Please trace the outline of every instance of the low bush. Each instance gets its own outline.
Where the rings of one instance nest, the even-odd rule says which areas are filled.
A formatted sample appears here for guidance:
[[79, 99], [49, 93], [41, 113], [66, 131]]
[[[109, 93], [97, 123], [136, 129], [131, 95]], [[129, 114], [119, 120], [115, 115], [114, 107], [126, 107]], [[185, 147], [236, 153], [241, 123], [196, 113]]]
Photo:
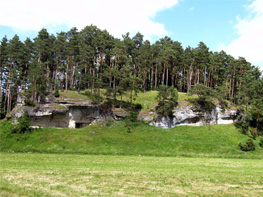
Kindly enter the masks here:
[[138, 117], [138, 113], [136, 112], [132, 112], [134, 111], [130, 112], [130, 115], [126, 116], [125, 120], [127, 121], [127, 120], [131, 122], [136, 122]]
[[25, 106], [35, 107], [35, 103], [31, 100], [30, 99], [26, 99], [24, 100]]
[[54, 94], [54, 95], [57, 99], [60, 95], [58, 90], [56, 90]]
[[136, 103], [134, 107], [136, 110], [141, 110], [142, 109], [142, 105], [140, 103]]
[[130, 133], [131, 133], [131, 127], [135, 124], [133, 123], [137, 122], [138, 118], [138, 113], [136, 112], [130, 112], [130, 115], [126, 116], [124, 121], [125, 123], [125, 127], [127, 128], [127, 132]]
[[15, 125], [13, 129], [13, 133], [17, 133], [22, 134], [28, 131], [31, 131], [30, 125], [31, 127], [32, 123], [29, 116], [28, 111], [25, 111], [22, 117], [18, 118], [17, 119], [17, 123], [18, 121], [17, 125]]
[[244, 144], [243, 145], [240, 141], [239, 146], [242, 151], [254, 151], [255, 149], [255, 145], [252, 139], [248, 139], [246, 143]]

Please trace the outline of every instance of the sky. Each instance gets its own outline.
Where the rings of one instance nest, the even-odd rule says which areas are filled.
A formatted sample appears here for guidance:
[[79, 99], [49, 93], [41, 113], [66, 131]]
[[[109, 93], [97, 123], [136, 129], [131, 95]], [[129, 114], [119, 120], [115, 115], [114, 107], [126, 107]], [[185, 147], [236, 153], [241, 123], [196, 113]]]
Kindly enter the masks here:
[[10, 40], [16, 33], [23, 42], [27, 37], [32, 39], [36, 37], [38, 33], [42, 28], [46, 28], [50, 33], [55, 34], [61, 31], [67, 31], [76, 26], [81, 31], [85, 26], [93, 24], [101, 29], [105, 29], [115, 37], [121, 38], [122, 35], [129, 31], [132, 36], [139, 32], [144, 35], [144, 39], [150, 40], [152, 43], [165, 36], [168, 36], [175, 40], [180, 42], [184, 48], [189, 46], [193, 47], [197, 47], [200, 41], [205, 43], [211, 51], [219, 51], [223, 50], [236, 58], [240, 57], [244, 57], [255, 66], [259, 66], [263, 71], [263, 0], [76, 0], [72, 1], [58, 0], [0, 0], [1, 9], [0, 16], [0, 40], [6, 35]]

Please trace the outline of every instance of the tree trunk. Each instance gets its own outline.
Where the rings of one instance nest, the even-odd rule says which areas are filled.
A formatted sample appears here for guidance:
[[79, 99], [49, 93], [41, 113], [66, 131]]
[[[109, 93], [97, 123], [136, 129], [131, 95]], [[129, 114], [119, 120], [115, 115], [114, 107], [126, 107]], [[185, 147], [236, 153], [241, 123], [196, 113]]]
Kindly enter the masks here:
[[4, 106], [3, 107], [5, 113], [7, 108], [7, 106], [6, 108], [7, 102], [7, 93], [9, 86], [7, 83], [6, 92], [6, 93], [4, 101]]
[[151, 72], [150, 85], [151, 83], [150, 87], [151, 91], [153, 87], [153, 66], [150, 72]]
[[167, 65], [166, 72], [166, 86], [168, 86], [169, 75], [168, 71], [169, 73], [169, 67]]
[[[46, 80], [47, 78], [46, 86], [49, 91], [49, 65], [47, 62], [46, 70], [47, 68], [46, 75]], [[48, 61], [48, 60], [47, 59], [47, 61]]]
[[165, 75], [166, 65], [164, 63], [164, 66], [162, 74], [162, 85], [164, 85], [164, 81]]
[[[78, 66], [78, 62], [77, 64], [76, 61], [73, 67], [73, 69], [70, 79], [70, 88], [74, 88], [74, 79], [76, 67]], [[85, 76], [86, 76], [86, 75], [85, 74]]]
[[199, 84], [199, 80], [200, 68], [198, 64], [197, 78], [197, 84]]
[[68, 54], [67, 64], [65, 78], [65, 91], [67, 91], [68, 87], [68, 76], [69, 62], [69, 56]]
[[157, 78], [158, 72], [158, 66], [156, 62], [155, 75], [155, 89], [157, 89], [157, 82], [158, 76]]
[[230, 73], [229, 84], [229, 98], [231, 98], [232, 87], [232, 83], [230, 82], [232, 82], [231, 78], [232, 74], [232, 72]]
[[54, 78], [54, 90], [56, 90], [57, 74], [59, 61], [59, 53], [58, 56], [56, 66]]
[[7, 112], [8, 114], [11, 110], [11, 86], [10, 88], [12, 81], [12, 69], [14, 62], [14, 61], [10, 63], [10, 68], [8, 76], [8, 81], [7, 79], [8, 87], [7, 102]]
[[110, 56], [110, 65], [109, 78], [109, 87], [111, 87], [112, 82], [111, 71], [112, 67], [111, 58]]
[[3, 89], [2, 91], [2, 86], [3, 72], [3, 66], [2, 64], [0, 69], [1, 69], [0, 73], [1, 71], [0, 76], [0, 105], [2, 102], [2, 93]]
[[235, 77], [235, 67], [234, 69], [233, 77], [232, 86], [232, 98], [234, 98], [234, 91]]
[[173, 64], [172, 74], [171, 78], [171, 82], [173, 87], [175, 86], [175, 78], [174, 80], [175, 72], [175, 65]]
[[204, 81], [204, 85], [207, 86], [206, 73], [206, 65], [205, 67], [203, 79]]
[[11, 112], [11, 88], [9, 83], [8, 88], [9, 86], [8, 91], [7, 104], [7, 113]]
[[92, 82], [91, 87], [92, 85], [92, 90], [91, 91], [93, 95], [94, 93], [94, 84], [95, 72], [95, 68], [93, 68], [93, 75]]

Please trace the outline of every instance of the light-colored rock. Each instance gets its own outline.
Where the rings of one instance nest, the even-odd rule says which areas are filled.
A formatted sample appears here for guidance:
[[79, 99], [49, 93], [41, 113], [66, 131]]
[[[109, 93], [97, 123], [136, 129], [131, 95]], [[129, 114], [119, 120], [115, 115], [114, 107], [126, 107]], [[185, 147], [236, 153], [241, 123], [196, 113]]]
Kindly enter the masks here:
[[111, 110], [111, 106], [109, 106], [105, 105], [96, 105], [70, 106], [66, 109], [38, 108], [40, 107], [20, 107], [13, 111], [15, 117], [21, 117], [26, 110], [29, 112], [30, 119], [32, 120], [32, 126], [37, 126], [39, 125], [43, 127], [48, 127], [79, 128], [88, 125], [92, 124], [108, 119], [113, 119], [114, 117]]
[[159, 117], [150, 123], [150, 126], [151, 125], [163, 128], [172, 128], [176, 126], [190, 125], [191, 126], [199, 126], [209, 124], [233, 124], [237, 115], [237, 111], [233, 110], [229, 110], [227, 109], [223, 112], [221, 108], [218, 107], [214, 109], [211, 113], [205, 112], [201, 112], [200, 110], [196, 110], [193, 106], [188, 106], [184, 107], [178, 107], [174, 109], [173, 118], [167, 117]]

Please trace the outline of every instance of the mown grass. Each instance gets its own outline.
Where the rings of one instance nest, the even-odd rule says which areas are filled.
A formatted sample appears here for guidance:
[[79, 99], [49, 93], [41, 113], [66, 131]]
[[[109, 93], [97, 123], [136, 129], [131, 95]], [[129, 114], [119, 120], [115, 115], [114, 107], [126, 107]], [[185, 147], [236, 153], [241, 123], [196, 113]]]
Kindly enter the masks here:
[[8, 134], [7, 130], [12, 126], [10, 122], [2, 123], [0, 127], [1, 143], [0, 150], [3, 152], [29, 152], [52, 153], [68, 153], [91, 154], [116, 155], [140, 155], [163, 156], [176, 156], [199, 157], [217, 157], [240, 158], [263, 158], [263, 149], [259, 147], [259, 140], [255, 141], [256, 147], [256, 151], [245, 152], [241, 151], [238, 146], [239, 142], [245, 143], [248, 137], [240, 133], [234, 125], [220, 125], [196, 127], [186, 126], [182, 126], [171, 129], [165, 129], [159, 128], [142, 123], [137, 123], [137, 126], [132, 126], [131, 133], [127, 132], [124, 122], [113, 122], [109, 121], [100, 124], [88, 126], [84, 128], [76, 129], [43, 128], [31, 133], [19, 134]]
[[96, 195], [117, 196], [121, 195], [128, 196], [222, 196], [263, 196], [263, 164], [262, 160], [205, 158], [158, 157], [146, 156], [120, 156], [61, 154], [12, 153], [0, 153], [1, 171], [0, 196], [87, 196]]

